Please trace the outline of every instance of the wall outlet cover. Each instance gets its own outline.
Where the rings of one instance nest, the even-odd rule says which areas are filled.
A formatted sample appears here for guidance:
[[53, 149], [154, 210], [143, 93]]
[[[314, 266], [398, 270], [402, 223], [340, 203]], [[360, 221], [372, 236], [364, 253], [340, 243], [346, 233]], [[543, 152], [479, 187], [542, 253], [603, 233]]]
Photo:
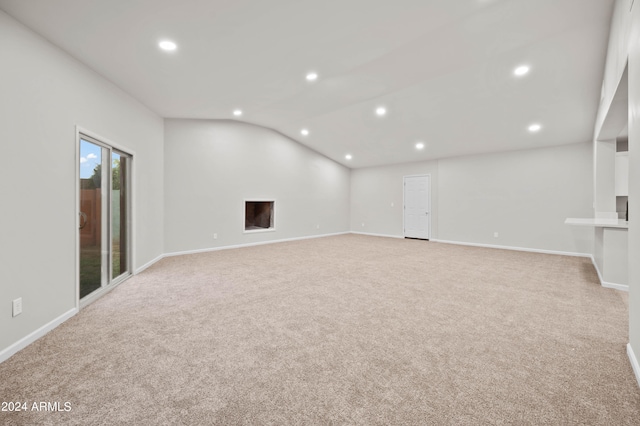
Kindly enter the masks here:
[[22, 298], [18, 298], [14, 300], [13, 299], [12, 305], [13, 317], [14, 317], [22, 313]]

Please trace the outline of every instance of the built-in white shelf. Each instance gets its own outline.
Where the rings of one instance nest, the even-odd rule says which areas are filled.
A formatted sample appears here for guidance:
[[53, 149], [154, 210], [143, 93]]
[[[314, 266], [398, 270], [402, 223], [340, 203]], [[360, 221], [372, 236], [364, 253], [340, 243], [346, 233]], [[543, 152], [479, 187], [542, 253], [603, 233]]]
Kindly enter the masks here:
[[623, 219], [617, 219], [595, 218], [567, 218], [564, 223], [569, 225], [586, 226], [597, 227], [610, 228], [619, 228], [628, 229], [628, 222]]

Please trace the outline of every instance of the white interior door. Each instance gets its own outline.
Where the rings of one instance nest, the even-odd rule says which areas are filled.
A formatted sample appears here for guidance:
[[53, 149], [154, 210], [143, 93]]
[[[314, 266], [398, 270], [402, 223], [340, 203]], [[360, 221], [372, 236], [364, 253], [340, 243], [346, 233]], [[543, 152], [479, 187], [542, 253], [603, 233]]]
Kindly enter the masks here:
[[404, 177], [404, 236], [409, 238], [430, 239], [430, 214], [430, 176], [426, 175], [424, 176], [414, 176]]

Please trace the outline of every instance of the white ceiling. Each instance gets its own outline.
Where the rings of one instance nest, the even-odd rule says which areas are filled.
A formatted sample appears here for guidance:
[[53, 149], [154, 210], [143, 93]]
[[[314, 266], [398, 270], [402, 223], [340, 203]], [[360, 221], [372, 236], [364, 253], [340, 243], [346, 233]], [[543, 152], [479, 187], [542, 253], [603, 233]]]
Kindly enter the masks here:
[[[106, 77], [161, 116], [212, 119], [235, 119], [231, 111], [239, 107], [245, 112], [239, 119], [278, 131], [347, 166], [355, 168], [488, 152], [567, 144], [592, 140], [595, 117], [599, 101], [613, 0], [138, 0], [0, 0], [0, 8]], [[179, 48], [170, 54], [160, 50], [156, 44], [164, 38], [177, 42]], [[530, 74], [516, 79], [512, 70], [519, 64], [530, 64]], [[542, 130], [532, 135], [526, 128], [535, 121], [543, 125]], [[316, 83], [307, 82], [304, 75], [313, 70], [320, 74]], [[380, 119], [374, 112], [377, 105], [387, 106], [388, 114]], [[423, 151], [415, 150], [417, 140], [427, 145]], [[301, 136], [300, 129], [309, 128], [310, 136]]]

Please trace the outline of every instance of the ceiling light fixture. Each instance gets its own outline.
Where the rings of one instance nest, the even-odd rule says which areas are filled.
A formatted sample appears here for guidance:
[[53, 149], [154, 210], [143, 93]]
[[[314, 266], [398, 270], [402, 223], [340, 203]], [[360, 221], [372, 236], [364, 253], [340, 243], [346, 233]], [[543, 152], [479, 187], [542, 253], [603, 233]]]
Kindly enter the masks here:
[[531, 124], [528, 128], [529, 132], [530, 132], [534, 133], [539, 131], [541, 129], [541, 125], [536, 123], [535, 124]]
[[514, 75], [519, 76], [523, 76], [527, 74], [530, 70], [530, 67], [527, 65], [522, 65], [515, 68], [514, 73]]
[[416, 143], [415, 147], [417, 148], [415, 149], [421, 150], [425, 147], [424, 143], [420, 142], [418, 142], [419, 143]]
[[387, 111], [385, 107], [380, 106], [380, 107], [377, 108], [376, 111], [375, 111], [378, 116], [382, 116], [386, 115]]
[[158, 44], [160, 48], [166, 51], [173, 51], [177, 49], [177, 47], [176, 43], [173, 42], [168, 40], [166, 40], [159, 42], [159, 44]]
[[345, 157], [347, 160], [351, 160], [352, 159], [352, 155], [350, 154], [346, 154]]
[[309, 130], [305, 128], [306, 129], [302, 129], [300, 133], [305, 136], [309, 135]]
[[233, 111], [233, 115], [236, 116], [241, 116], [243, 114], [242, 110], [238, 109], [236, 109]]
[[306, 80], [309, 81], [316, 81], [318, 78], [318, 74], [315, 72], [311, 72], [306, 75]]

